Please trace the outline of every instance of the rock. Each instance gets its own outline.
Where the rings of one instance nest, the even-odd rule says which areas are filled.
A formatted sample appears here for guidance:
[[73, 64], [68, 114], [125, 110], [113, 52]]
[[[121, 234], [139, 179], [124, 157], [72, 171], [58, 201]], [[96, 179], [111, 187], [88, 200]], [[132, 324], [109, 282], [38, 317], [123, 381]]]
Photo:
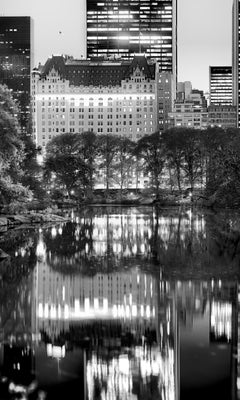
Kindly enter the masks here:
[[0, 260], [10, 257], [10, 256], [1, 249], [0, 250]]
[[4, 226], [8, 225], [8, 219], [5, 217], [0, 217], [0, 226]]

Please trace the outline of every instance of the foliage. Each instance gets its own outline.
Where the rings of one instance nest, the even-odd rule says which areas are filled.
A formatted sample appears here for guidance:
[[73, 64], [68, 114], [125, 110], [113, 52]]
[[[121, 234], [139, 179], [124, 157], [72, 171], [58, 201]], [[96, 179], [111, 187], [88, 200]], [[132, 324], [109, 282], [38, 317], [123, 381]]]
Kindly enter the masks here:
[[181, 182], [182, 184], [182, 173], [183, 155], [183, 151], [184, 145], [183, 138], [180, 131], [175, 128], [170, 129], [162, 133], [162, 139], [166, 149], [166, 153], [167, 161], [169, 169], [169, 176], [172, 170], [177, 179], [177, 183], [179, 191], [182, 192]]
[[0, 203], [3, 210], [7, 208], [16, 210], [21, 209], [28, 200], [31, 199], [32, 194], [30, 190], [22, 184], [21, 180], [24, 173], [22, 168], [22, 164], [24, 157], [24, 144], [20, 135], [20, 127], [17, 118], [17, 107], [15, 102], [12, 97], [11, 92], [6, 86], [0, 85], [0, 137], [1, 141], [0, 152]]
[[11, 93], [6, 86], [0, 85], [0, 137], [1, 141], [0, 152], [0, 159], [2, 164], [4, 164], [4, 172], [9, 174], [15, 181], [21, 173], [20, 163], [23, 157], [23, 144], [20, 137], [20, 129], [17, 118], [17, 107], [11, 95]]
[[20, 183], [13, 183], [10, 177], [6, 176], [0, 178], [0, 203], [4, 212], [16, 212], [22, 210], [26, 208], [26, 203], [30, 200], [32, 195], [31, 191]]
[[139, 140], [137, 145], [136, 152], [138, 156], [143, 162], [143, 167], [145, 172], [150, 174], [151, 178], [151, 184], [155, 192], [156, 198], [158, 201], [160, 194], [160, 189], [162, 181], [163, 171], [166, 159], [165, 156], [165, 147], [159, 132], [157, 132], [150, 135], [145, 136]]
[[84, 132], [79, 135], [78, 142], [78, 151], [80, 156], [83, 161], [88, 167], [86, 171], [88, 184], [86, 188], [87, 196], [87, 198], [92, 199], [93, 195], [94, 185], [95, 181], [96, 159], [98, 152], [98, 143], [97, 136], [92, 132]]
[[79, 135], [77, 134], [67, 133], [60, 136], [55, 137], [47, 144], [47, 152], [44, 167], [44, 177], [50, 181], [53, 176], [58, 184], [63, 186], [66, 190], [69, 196], [71, 196], [71, 191], [79, 187], [86, 188], [89, 184], [89, 168], [86, 162], [82, 158], [79, 152]]
[[98, 154], [99, 162], [99, 168], [104, 171], [106, 186], [106, 197], [110, 196], [109, 195], [109, 190], [110, 186], [114, 179], [114, 176], [116, 164], [116, 159], [119, 153], [119, 149], [120, 137], [115, 135], [104, 134], [98, 136], [97, 139]]
[[128, 187], [128, 182], [131, 177], [131, 172], [133, 172], [134, 164], [136, 162], [133, 157], [134, 143], [129, 139], [125, 137], [118, 137], [118, 151], [116, 157], [114, 168], [115, 171], [113, 179], [120, 187], [120, 196], [122, 199], [122, 192], [124, 187]]

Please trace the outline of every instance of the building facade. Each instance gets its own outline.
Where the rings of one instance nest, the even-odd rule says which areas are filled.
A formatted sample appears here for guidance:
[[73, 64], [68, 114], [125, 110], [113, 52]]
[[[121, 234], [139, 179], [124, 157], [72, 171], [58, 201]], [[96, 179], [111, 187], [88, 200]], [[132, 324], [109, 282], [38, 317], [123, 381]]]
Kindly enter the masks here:
[[57, 135], [67, 132], [76, 133], [86, 131], [91, 131], [97, 134], [114, 134], [127, 137], [135, 141], [147, 134], [155, 133], [157, 126], [157, 92], [155, 76], [156, 64], [147, 63], [146, 57], [135, 57], [132, 62], [97, 62], [69, 60], [56, 56], [47, 61], [41, 73], [37, 71], [33, 72], [32, 82], [33, 104], [33, 129], [35, 144], [45, 149], [47, 142]]
[[0, 83], [7, 85], [12, 92], [15, 99], [17, 100], [19, 108], [19, 120], [22, 130], [26, 131], [28, 127], [30, 116], [30, 86], [32, 57], [31, 50], [31, 35], [32, 23], [30, 17], [0, 17]]
[[232, 89], [232, 66], [209, 66], [209, 81], [210, 85], [209, 89], [210, 93], [210, 105], [214, 105], [219, 106], [224, 105], [231, 106], [233, 102], [232, 95], [233, 90]]
[[209, 126], [213, 127], [216, 126], [220, 127], [224, 129], [231, 128], [236, 128], [237, 126], [237, 120], [236, 107], [232, 106], [222, 105], [216, 106], [218, 105], [212, 105], [208, 107], [208, 122]]
[[147, 0], [136, 0], [132, 1], [126, 0], [119, 2], [115, 0], [104, 0], [100, 2], [97, 0], [87, 0], [87, 57], [95, 57], [104, 56], [112, 58], [132, 59], [136, 53], [143, 53], [146, 57], [153, 58], [159, 62], [161, 71], [172, 72], [177, 77], [177, 0], [161, 0], [157, 1]]
[[176, 88], [175, 81], [173, 74], [168, 72], [161, 72], [157, 71], [156, 79], [157, 85], [157, 113], [158, 131], [162, 132], [170, 127], [169, 113], [173, 111], [175, 96], [175, 92]]
[[182, 100], [187, 99], [190, 94], [192, 91], [192, 83], [190, 81], [186, 81], [184, 82], [178, 82], [177, 85], [177, 93], [176, 98], [177, 96], [177, 100]]
[[239, 87], [240, 75], [240, 58], [239, 60], [240, 48], [239, 32], [240, 24], [240, 17], [239, 0], [233, 0], [232, 17], [232, 54], [232, 68], [233, 90], [233, 105], [236, 106], [237, 112], [237, 127], [239, 127], [240, 107], [240, 91]]
[[196, 100], [190, 99], [183, 101], [176, 101], [174, 107], [174, 111], [169, 114], [170, 123], [171, 127], [185, 127], [197, 129], [206, 129], [208, 125], [208, 115], [207, 110], [203, 108], [201, 104], [196, 104]]

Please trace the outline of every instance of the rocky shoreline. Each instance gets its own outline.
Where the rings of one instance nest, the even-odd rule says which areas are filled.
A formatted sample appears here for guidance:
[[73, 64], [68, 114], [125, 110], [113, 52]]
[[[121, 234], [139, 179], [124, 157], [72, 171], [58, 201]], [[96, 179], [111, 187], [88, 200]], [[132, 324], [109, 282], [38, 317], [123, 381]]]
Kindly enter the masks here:
[[[23, 226], [30, 225], [50, 223], [59, 223], [68, 221], [70, 219], [57, 214], [48, 213], [31, 212], [27, 214], [5, 215], [0, 215], [0, 231], [5, 232], [9, 229], [12, 228], [23, 225]], [[6, 253], [0, 248], [0, 261], [11, 257]]]
[[68, 218], [58, 215], [50, 213], [45, 213], [33, 212], [28, 214], [6, 215], [0, 215], [0, 227], [8, 226], [6, 227], [13, 226], [23, 224], [32, 224], [50, 222], [64, 222], [68, 220]]

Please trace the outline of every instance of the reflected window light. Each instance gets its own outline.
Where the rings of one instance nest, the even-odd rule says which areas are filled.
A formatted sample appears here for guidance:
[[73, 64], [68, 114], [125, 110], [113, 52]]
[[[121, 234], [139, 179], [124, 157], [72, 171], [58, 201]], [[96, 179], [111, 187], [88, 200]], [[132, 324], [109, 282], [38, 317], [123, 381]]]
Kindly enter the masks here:
[[66, 304], [65, 303], [64, 310], [64, 318], [67, 319], [69, 318], [69, 306]]
[[48, 304], [46, 303], [44, 307], [44, 318], [48, 318], [49, 313], [48, 312]]
[[44, 243], [42, 239], [39, 239], [38, 246], [37, 244], [36, 251], [36, 255], [39, 257], [45, 257], [46, 253], [46, 248]]
[[150, 307], [148, 304], [146, 307], [146, 317], [149, 318], [150, 318]]
[[65, 300], [65, 286], [63, 286], [62, 289], [62, 298], [64, 302]]
[[99, 299], [98, 298], [94, 298], [94, 309], [97, 310], [99, 309]]
[[141, 253], [145, 253], [145, 245], [142, 243], [140, 247], [141, 249]]
[[56, 227], [52, 227], [51, 232], [52, 239], [53, 238], [55, 238], [57, 234], [57, 232]]
[[118, 314], [118, 310], [116, 305], [113, 305], [112, 311], [114, 319], [115, 318], [117, 318]]
[[40, 319], [41, 318], [43, 317], [43, 307], [42, 303], [39, 303], [38, 315]]
[[103, 311], [106, 312], [108, 311], [108, 300], [109, 299], [105, 298], [103, 300]]
[[84, 303], [84, 307], [85, 311], [89, 311], [90, 307], [90, 302], [89, 298], [85, 298]]
[[128, 304], [126, 307], [126, 317], [129, 318], [130, 318], [130, 308]]
[[58, 317], [60, 320], [61, 316], [61, 307], [59, 303], [58, 308]]
[[133, 254], [137, 254], [137, 246], [135, 243], [132, 248], [132, 252]]
[[132, 307], [132, 315], [133, 317], [137, 317], [137, 307], [138, 306], [134, 305]]
[[75, 308], [75, 312], [79, 312], [80, 310], [80, 303], [79, 299], [75, 299], [74, 308]]
[[56, 319], [56, 315], [57, 317], [56, 313], [56, 309], [55, 305], [51, 305], [50, 312], [50, 318], [55, 319]]
[[64, 358], [66, 353], [65, 345], [61, 346], [56, 346], [50, 343], [48, 343], [46, 347], [47, 351], [47, 356], [49, 357], [58, 358], [56, 359]]
[[168, 320], [167, 325], [167, 334], [170, 335], [170, 323]]
[[121, 355], [119, 358], [119, 371], [121, 374], [128, 375], [129, 377], [130, 369], [130, 363], [127, 355]]

